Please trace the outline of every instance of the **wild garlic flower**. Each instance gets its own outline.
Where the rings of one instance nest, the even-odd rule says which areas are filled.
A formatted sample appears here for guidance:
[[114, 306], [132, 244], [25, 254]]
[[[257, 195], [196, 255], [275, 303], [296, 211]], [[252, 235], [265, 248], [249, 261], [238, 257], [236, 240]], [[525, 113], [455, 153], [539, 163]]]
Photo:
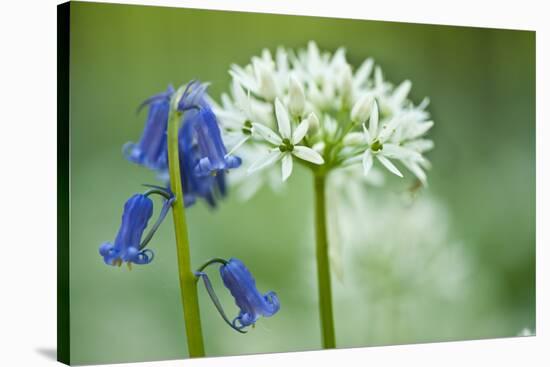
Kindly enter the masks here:
[[292, 130], [288, 114], [285, 106], [276, 98], [275, 106], [278, 128], [278, 134], [265, 125], [258, 123], [252, 123], [252, 127], [256, 133], [264, 139], [269, 144], [273, 146], [268, 153], [253, 163], [248, 170], [249, 173], [259, 170], [272, 164], [280, 160], [282, 161], [282, 180], [285, 181], [291, 174], [293, 167], [293, 156], [317, 165], [323, 164], [324, 160], [315, 150], [303, 145], [299, 145], [306, 135], [310, 125], [310, 121], [315, 121], [316, 117], [313, 113], [299, 123], [293, 132]]
[[308, 167], [325, 172], [350, 165], [368, 175], [375, 161], [392, 173], [403, 177], [401, 165], [426, 185], [427, 181], [425, 170], [431, 166], [423, 154], [433, 147], [432, 141], [423, 137], [433, 125], [427, 110], [428, 100], [424, 99], [418, 106], [407, 98], [413, 84], [407, 80], [396, 86], [385, 80], [381, 68], [369, 57], [356, 69], [347, 62], [345, 48], [339, 48], [333, 53], [320, 51], [315, 42], [311, 41], [306, 48], [295, 51], [279, 47], [274, 55], [265, 48], [259, 56], [254, 56], [246, 66], [231, 65], [229, 72], [232, 78], [230, 92], [222, 95], [220, 104], [212, 103], [213, 109], [218, 117], [225, 136], [235, 136], [228, 146], [231, 153], [245, 151], [251, 146], [255, 152], [260, 148], [264, 152], [260, 159], [243, 163], [248, 173], [256, 175], [261, 170], [271, 168], [276, 161], [282, 160], [282, 180], [288, 179], [292, 172], [293, 157]]
[[[402, 161], [421, 162], [423, 159], [419, 152], [409, 148], [393, 143], [389, 140], [396, 126], [400, 121], [397, 117], [383, 127], [379, 127], [379, 114], [377, 102], [373, 101], [373, 106], [370, 115], [368, 128], [363, 124], [363, 130], [362, 134], [364, 139], [365, 150], [362, 155], [351, 158], [347, 162], [352, 162], [359, 158], [361, 159], [365, 176], [369, 173], [373, 165], [374, 157], [385, 167], [392, 173], [403, 178], [403, 175], [390, 159], [397, 159]], [[350, 133], [343, 140], [350, 145], [354, 145], [357, 141], [357, 135], [362, 133]], [[425, 175], [418, 175], [418, 178], [425, 182]]]

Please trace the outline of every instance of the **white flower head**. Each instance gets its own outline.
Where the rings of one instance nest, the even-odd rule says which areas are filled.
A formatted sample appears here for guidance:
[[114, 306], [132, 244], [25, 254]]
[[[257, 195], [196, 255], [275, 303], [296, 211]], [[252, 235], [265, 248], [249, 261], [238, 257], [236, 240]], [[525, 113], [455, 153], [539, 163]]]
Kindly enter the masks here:
[[371, 58], [367, 58], [356, 68], [347, 61], [345, 48], [341, 47], [333, 52], [323, 51], [311, 40], [304, 49], [289, 50], [279, 46], [273, 54], [266, 49], [244, 66], [232, 65], [229, 72], [232, 78], [230, 93], [222, 95], [222, 107], [216, 106], [215, 111], [225, 134], [236, 136], [228, 146], [231, 153], [239, 154], [239, 150], [244, 146], [253, 145], [268, 151], [266, 155], [251, 164], [244, 162], [248, 174], [271, 166], [281, 160], [284, 181], [291, 175], [294, 159], [315, 170], [321, 164], [326, 171], [347, 167], [369, 176], [375, 161], [393, 174], [403, 177], [406, 169], [426, 186], [427, 180], [426, 170], [430, 168], [430, 163], [424, 155], [435, 144], [425, 136], [434, 124], [426, 109], [429, 101], [426, 97], [420, 104], [416, 105], [408, 98], [413, 84], [408, 80], [393, 84], [386, 80], [380, 66]]
[[293, 156], [317, 165], [323, 164], [324, 160], [321, 155], [311, 148], [300, 144], [306, 135], [309, 128], [309, 117], [301, 121], [297, 127], [293, 131], [287, 110], [280, 100], [276, 98], [275, 103], [275, 110], [278, 128], [278, 134], [263, 124], [255, 123], [252, 124], [255, 133], [256, 133], [272, 146], [268, 153], [252, 164], [248, 170], [248, 174], [267, 167], [282, 159], [282, 178], [285, 182], [292, 173], [293, 165]]

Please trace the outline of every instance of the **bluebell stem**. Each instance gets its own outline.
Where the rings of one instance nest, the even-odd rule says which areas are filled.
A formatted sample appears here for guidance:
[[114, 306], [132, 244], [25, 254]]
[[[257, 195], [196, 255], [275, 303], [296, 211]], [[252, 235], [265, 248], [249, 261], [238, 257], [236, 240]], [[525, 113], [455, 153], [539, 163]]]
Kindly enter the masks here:
[[166, 91], [151, 97], [142, 103], [137, 111], [148, 105], [149, 109], [148, 114], [143, 132], [140, 141], [136, 143], [129, 142], [124, 146], [123, 151], [124, 156], [131, 162], [141, 165], [153, 170], [165, 170], [168, 168], [167, 153], [167, 136], [166, 132], [170, 105], [170, 99], [174, 92], [174, 88], [170, 85]]
[[[233, 258], [226, 260], [216, 258], [209, 261], [202, 266], [195, 274], [203, 279], [208, 292], [213, 302], [225, 321], [236, 330], [242, 332], [244, 328], [255, 324], [259, 317], [269, 317], [275, 314], [280, 308], [280, 303], [276, 293], [272, 291], [268, 292], [264, 295], [260, 293], [256, 286], [255, 280], [248, 269], [239, 259]], [[214, 263], [221, 263], [220, 274], [226, 288], [228, 288], [234, 298], [236, 303], [240, 310], [238, 316], [234, 318], [232, 322], [229, 322], [213, 290], [208, 277], [203, 271], [205, 268]]]

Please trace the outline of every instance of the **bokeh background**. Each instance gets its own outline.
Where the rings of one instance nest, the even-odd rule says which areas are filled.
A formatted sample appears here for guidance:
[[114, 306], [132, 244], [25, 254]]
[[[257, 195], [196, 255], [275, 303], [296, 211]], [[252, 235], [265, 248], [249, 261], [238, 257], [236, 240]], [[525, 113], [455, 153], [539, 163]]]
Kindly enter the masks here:
[[[71, 361], [78, 364], [184, 358], [187, 352], [178, 282], [172, 224], [169, 217], [151, 244], [157, 255], [151, 265], [119, 268], [104, 266], [97, 247], [117, 234], [123, 204], [130, 195], [143, 189], [139, 184], [156, 182], [153, 174], [122, 159], [121, 145], [139, 139], [145, 116], [136, 114], [136, 106], [147, 97], [165, 89], [169, 83], [180, 84], [194, 78], [212, 82], [210, 92], [216, 99], [229, 83], [228, 67], [232, 63], [243, 64], [266, 47], [273, 51], [276, 46], [303, 47], [312, 39], [329, 51], [345, 45], [349, 61], [356, 66], [366, 57], [374, 57], [390, 81], [413, 80], [412, 98], [417, 104], [425, 95], [431, 98], [430, 110], [436, 123], [431, 135], [437, 146], [429, 155], [434, 167], [429, 173], [430, 187], [412, 196], [408, 188], [413, 182], [390, 180], [385, 187], [363, 190], [364, 201], [343, 208], [345, 201], [332, 198], [332, 237], [340, 240], [335, 246], [334, 304], [338, 347], [348, 347], [516, 336], [523, 328], [535, 328], [535, 32], [166, 8], [72, 2], [71, 7], [71, 302]], [[297, 170], [280, 196], [266, 189], [246, 203], [230, 195], [215, 212], [200, 204], [188, 210], [193, 265], [197, 266], [209, 257], [239, 257], [254, 273], [261, 291], [276, 290], [283, 305], [274, 318], [262, 319], [248, 335], [237, 334], [223, 323], [201, 287], [200, 300], [207, 355], [212, 356], [319, 349], [320, 343], [314, 258], [311, 178], [307, 171]], [[238, 311], [212, 269], [213, 281], [230, 315]], [[340, 192], [352, 190], [340, 181]]]

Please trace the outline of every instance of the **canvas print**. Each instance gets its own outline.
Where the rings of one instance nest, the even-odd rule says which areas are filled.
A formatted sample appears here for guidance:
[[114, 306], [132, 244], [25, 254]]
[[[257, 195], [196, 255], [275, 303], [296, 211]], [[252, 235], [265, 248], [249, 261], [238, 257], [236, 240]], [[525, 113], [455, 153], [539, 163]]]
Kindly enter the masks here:
[[146, 6], [69, 2], [58, 7], [58, 167], [59, 233], [58, 256], [58, 358], [66, 364], [112, 363], [509, 337], [535, 335], [535, 32]]

